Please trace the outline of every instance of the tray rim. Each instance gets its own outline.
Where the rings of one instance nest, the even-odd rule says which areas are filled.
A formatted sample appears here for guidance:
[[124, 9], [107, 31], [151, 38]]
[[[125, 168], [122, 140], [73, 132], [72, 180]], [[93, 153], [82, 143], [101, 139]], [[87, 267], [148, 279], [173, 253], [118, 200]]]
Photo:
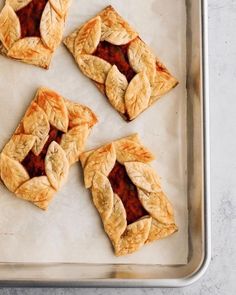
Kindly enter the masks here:
[[209, 98], [208, 65], [208, 0], [200, 0], [201, 8], [201, 28], [202, 44], [201, 48], [202, 56], [201, 60], [202, 68], [203, 86], [202, 90], [203, 104], [203, 108], [202, 112], [203, 118], [203, 165], [204, 185], [203, 189], [204, 195], [204, 242], [204, 256], [201, 263], [191, 275], [182, 278], [172, 279], [82, 279], [78, 281], [48, 281], [32, 280], [28, 281], [22, 280], [17, 281], [13, 280], [0, 280], [0, 287], [47, 287], [51, 288], [58, 287], [56, 288], [69, 287], [84, 287], [125, 288], [129, 287], [142, 288], [146, 287], [150, 288], [171, 287], [184, 287], [192, 284], [199, 280], [205, 273], [210, 263], [211, 257], [211, 224], [210, 175], [210, 146], [209, 123]]

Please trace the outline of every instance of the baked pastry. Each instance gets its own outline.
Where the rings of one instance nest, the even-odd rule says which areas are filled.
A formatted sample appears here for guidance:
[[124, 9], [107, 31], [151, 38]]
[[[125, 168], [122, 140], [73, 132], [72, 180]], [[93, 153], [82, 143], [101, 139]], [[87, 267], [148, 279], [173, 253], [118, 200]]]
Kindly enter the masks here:
[[87, 107], [70, 101], [64, 98], [52, 90], [45, 88], [40, 88], [37, 92], [35, 97], [13, 135], [0, 154], [0, 173], [1, 179], [7, 188], [18, 197], [31, 202], [42, 209], [46, 210], [55, 192], [58, 191], [67, 178], [70, 165], [78, 161], [80, 153], [83, 151], [86, 140], [92, 127], [97, 121], [95, 114]]
[[6, 0], [3, 8], [0, 14], [0, 53], [12, 58], [31, 64], [47, 69], [49, 67], [53, 53], [61, 42], [66, 17], [69, 6], [70, 0]]
[[161, 187], [160, 180], [156, 173], [148, 163], [152, 161], [154, 157], [147, 148], [142, 145], [137, 134], [121, 139], [105, 145], [95, 150], [80, 154], [80, 159], [84, 172], [84, 177], [85, 187], [91, 189], [93, 201], [102, 219], [105, 231], [109, 237], [112, 243], [117, 256], [126, 255], [135, 252], [145, 244], [168, 236], [174, 233], [177, 229], [174, 218], [173, 209]]
[[81, 71], [88, 77], [93, 80], [100, 91], [105, 94], [112, 106], [128, 121], [135, 119], [138, 115], [178, 84], [177, 80], [172, 76], [166, 68], [154, 55], [149, 47], [143, 42], [138, 34], [115, 10], [112, 6], [108, 6], [95, 17], [64, 39], [64, 43], [73, 55]]

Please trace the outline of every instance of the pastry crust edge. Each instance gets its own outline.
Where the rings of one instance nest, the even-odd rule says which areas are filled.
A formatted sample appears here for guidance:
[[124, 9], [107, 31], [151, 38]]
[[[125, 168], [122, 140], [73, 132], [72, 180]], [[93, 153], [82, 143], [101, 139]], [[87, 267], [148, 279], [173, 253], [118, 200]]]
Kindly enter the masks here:
[[[114, 248], [115, 254], [117, 256], [121, 256], [133, 253], [139, 249], [145, 244], [157, 240], [164, 238], [171, 235], [178, 230], [178, 228], [175, 223], [173, 214], [170, 223], [163, 223], [156, 219], [151, 212], [148, 212], [147, 207], [142, 203], [142, 199], [139, 200], [150, 215], [143, 217], [131, 224], [127, 225], [126, 216], [126, 212], [122, 202], [119, 197], [113, 192], [107, 175], [110, 173], [111, 169], [104, 173], [99, 170], [99, 167], [97, 167], [93, 177], [92, 183], [90, 186], [92, 193], [94, 204], [100, 214], [103, 223], [104, 229], [111, 241]], [[112, 142], [115, 150], [121, 141], [125, 142], [134, 142], [143, 146], [137, 133], [117, 140]], [[80, 161], [83, 169], [85, 169], [91, 156], [98, 150], [110, 144], [106, 144], [97, 149], [95, 149], [85, 152], [80, 155]], [[143, 162], [125, 162], [131, 164], [134, 163], [146, 164], [154, 174], [155, 172], [152, 167], [146, 163], [150, 162], [155, 158], [151, 158], [145, 163]], [[155, 191], [162, 193], [170, 205], [168, 200], [159, 185], [155, 185]], [[156, 206], [159, 206], [159, 200], [156, 198]], [[156, 181], [160, 181], [157, 176]], [[104, 208], [110, 208], [108, 209], [104, 211]], [[155, 204], [155, 196], [154, 198], [154, 206]]]

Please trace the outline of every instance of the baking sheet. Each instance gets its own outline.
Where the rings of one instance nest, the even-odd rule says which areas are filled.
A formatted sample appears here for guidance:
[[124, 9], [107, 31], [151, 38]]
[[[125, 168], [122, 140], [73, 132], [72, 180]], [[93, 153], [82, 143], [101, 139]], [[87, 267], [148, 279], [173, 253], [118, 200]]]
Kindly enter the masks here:
[[160, 100], [133, 122], [127, 124], [107, 102], [92, 83], [80, 73], [72, 57], [63, 45], [56, 51], [50, 70], [46, 71], [32, 66], [0, 57], [0, 149], [4, 146], [22, 117], [36, 90], [40, 86], [48, 86], [70, 99], [87, 105], [92, 108], [99, 117], [99, 124], [95, 126], [89, 138], [86, 149], [97, 147], [104, 143], [133, 133], [138, 132], [144, 144], [151, 149], [158, 159], [152, 164], [162, 179], [162, 185], [175, 209], [176, 221], [179, 227], [179, 232], [170, 237], [145, 246], [137, 253], [124, 257], [115, 258], [109, 240], [103, 230], [99, 216], [91, 201], [90, 193], [83, 187], [82, 170], [79, 164], [75, 164], [70, 171], [68, 181], [62, 189], [55, 197], [47, 212], [42, 211], [27, 202], [17, 199], [0, 183], [0, 262], [34, 262], [114, 263], [157, 264], [183, 264], [187, 262], [188, 248], [187, 181], [186, 103], [186, 31], [186, 13], [184, 0], [150, 0], [146, 1], [138, 0], [129, 0], [125, 2], [120, 0], [107, 1], [101, 0], [79, 1], [73, 0], [65, 30], [65, 35], [93, 16], [107, 5], [112, 4], [129, 23], [139, 32], [142, 39], [148, 43], [157, 55], [180, 81], [180, 85], [164, 98]]

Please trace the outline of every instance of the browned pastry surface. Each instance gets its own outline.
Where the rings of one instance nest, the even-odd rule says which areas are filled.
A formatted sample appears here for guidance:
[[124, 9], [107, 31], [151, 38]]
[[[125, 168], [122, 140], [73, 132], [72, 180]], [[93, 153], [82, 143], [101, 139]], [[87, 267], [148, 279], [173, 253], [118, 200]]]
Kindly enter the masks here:
[[83, 150], [88, 136], [92, 127], [97, 123], [97, 119], [94, 113], [88, 107], [75, 103], [64, 98], [55, 92], [47, 88], [40, 88], [37, 92], [35, 97], [13, 135], [0, 154], [0, 177], [6, 187], [18, 197], [29, 201], [43, 209], [47, 208], [55, 192], [59, 190], [66, 180], [68, 175], [69, 167], [79, 160], [79, 156]]
[[150, 48], [142, 40], [138, 34], [116, 11], [112, 6], [108, 6], [95, 17], [87, 22], [64, 39], [64, 43], [73, 55], [82, 73], [92, 80], [98, 88], [108, 99], [111, 104], [121, 115], [125, 119], [129, 121], [134, 119], [150, 106], [158, 99], [176, 86], [178, 82], [155, 56]]
[[84, 180], [86, 188], [91, 188], [93, 201], [101, 217], [106, 232], [112, 243], [117, 256], [130, 254], [138, 250], [146, 243], [167, 237], [177, 231], [172, 205], [167, 198], [161, 186], [159, 177], [148, 163], [152, 161], [154, 158], [151, 152], [141, 144], [137, 134], [118, 140], [94, 150], [87, 152], [81, 154], [80, 159], [84, 172]]
[[61, 41], [65, 22], [70, 2], [70, 0], [6, 0], [5, 5], [0, 13], [0, 53], [12, 58], [47, 69], [49, 68], [52, 56]]

